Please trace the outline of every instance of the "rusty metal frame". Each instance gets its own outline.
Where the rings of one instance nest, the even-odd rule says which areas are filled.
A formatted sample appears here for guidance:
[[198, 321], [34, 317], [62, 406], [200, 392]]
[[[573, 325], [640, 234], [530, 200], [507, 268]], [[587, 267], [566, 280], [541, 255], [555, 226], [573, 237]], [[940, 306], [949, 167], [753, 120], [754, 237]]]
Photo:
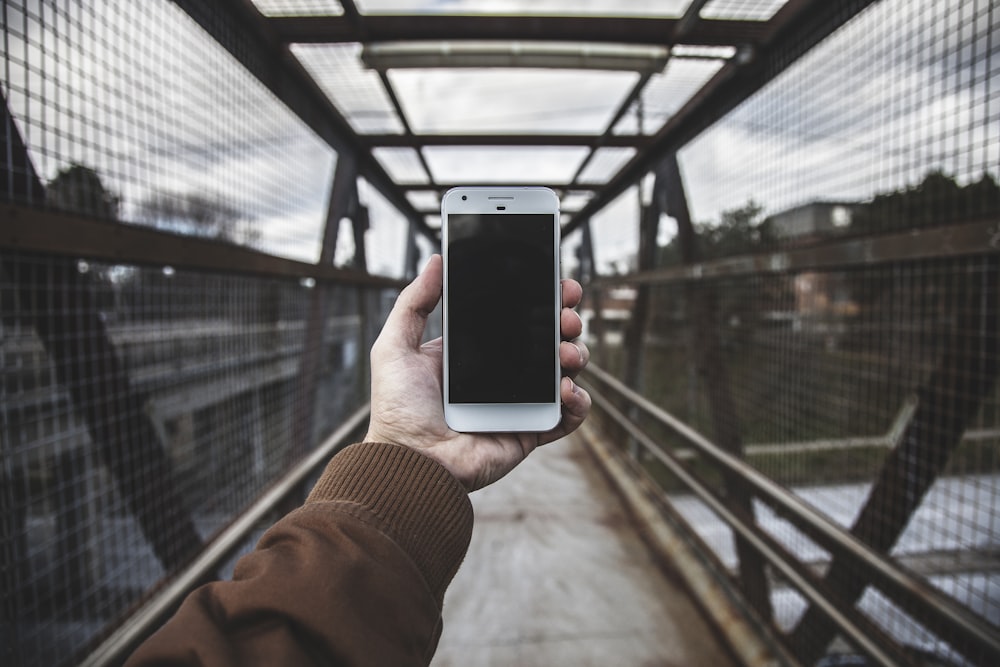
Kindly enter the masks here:
[[[692, 323], [692, 346], [697, 369], [704, 381], [715, 438], [722, 448], [736, 457], [744, 458], [744, 445], [728, 368], [723, 360], [718, 330], [718, 296], [714, 284], [706, 285], [707, 289], [699, 291], [693, 283], [685, 283], [685, 299]], [[657, 165], [657, 182], [661, 189], [665, 212], [676, 220], [678, 240], [683, 260], [692, 264], [697, 258], [696, 232], [690, 214], [676, 153], [670, 153]], [[744, 537], [735, 536], [735, 547], [740, 567], [740, 585], [750, 605], [768, 622], [774, 617], [763, 558]], [[725, 471], [722, 476], [728, 508], [752, 522], [756, 522], [751, 492], [739, 476]], [[639, 291], [648, 293], [650, 285], [639, 285]]]
[[359, 136], [360, 142], [370, 148], [411, 148], [449, 146], [473, 146], [582, 147], [629, 147], [640, 148], [649, 143], [649, 136], [605, 133], [603, 134], [419, 134], [368, 134]]
[[[352, 1], [345, 4], [343, 16], [273, 17], [263, 19], [255, 16], [255, 23], [268, 39], [283, 46], [292, 43], [374, 43], [390, 41], [469, 40], [527, 40], [640, 44], [671, 47], [677, 43], [736, 47], [737, 53], [656, 135], [621, 138], [612, 134], [613, 126], [637, 99], [649, 78], [642, 78], [620, 105], [614, 120], [602, 135], [581, 137], [537, 137], [530, 135], [465, 135], [450, 137], [435, 134], [425, 138], [405, 131], [401, 137], [352, 135], [354, 149], [370, 151], [378, 146], [403, 146], [417, 149], [423, 164], [422, 147], [436, 145], [554, 145], [589, 145], [588, 161], [599, 146], [635, 146], [639, 152], [610, 181], [594, 189], [598, 194], [570, 219], [563, 232], [568, 234], [644, 176], [661, 157], [689, 141], [874, 0], [789, 0], [769, 21], [707, 20], [698, 17], [704, 1], [693, 2], [681, 18], [578, 16], [381, 15], [360, 13]], [[428, 189], [444, 192], [450, 184], [433, 183], [428, 186], [390, 185], [396, 192], [393, 201], [406, 200], [405, 192]], [[383, 85], [404, 125], [401, 107], [383, 73]], [[543, 184], [558, 190], [574, 188], [586, 161], [569, 183]], [[347, 122], [335, 113], [338, 127]]]
[[[413, 207], [399, 188], [361, 142], [345, 120], [296, 59], [289, 52], [287, 46], [274, 32], [272, 22], [263, 18], [249, 0], [219, 0], [209, 3], [192, 0], [173, 0], [195, 21], [320, 137], [340, 155], [351, 153], [357, 158], [359, 173], [423, 233], [433, 238], [436, 234], [426, 226], [422, 217]], [[337, 17], [346, 25], [351, 25], [352, 34], [361, 39], [354, 17]]]
[[[367, 15], [349, 16], [346, 12], [341, 16], [276, 17], [267, 19], [274, 34], [284, 42], [309, 43], [327, 43], [464, 39], [471, 40], [530, 40], [588, 42], [610, 42], [669, 46], [675, 43], [673, 36], [682, 19], [650, 17], [556, 16], [495, 15], [491, 16], [418, 14], [400, 15]], [[737, 43], [759, 43], [766, 37], [768, 26], [766, 22], [734, 20], [701, 20], [685, 35], [685, 43], [728, 46]]]
[[779, 251], [744, 255], [702, 262], [695, 262], [614, 277], [599, 277], [591, 284], [595, 286], [626, 283], [663, 285], [680, 282], [712, 280], [752, 275], [786, 274], [807, 271], [833, 271], [895, 262], [958, 257], [1000, 253], [1000, 219], [982, 219], [977, 221], [864, 237], [849, 237], [835, 238], [810, 246]]
[[8, 203], [0, 205], [4, 221], [0, 234], [0, 247], [22, 252], [48, 254], [119, 264], [162, 266], [199, 271], [231, 273], [297, 281], [311, 278], [317, 282], [400, 289], [406, 282], [392, 278], [371, 275], [357, 270], [336, 268], [331, 264], [315, 264], [277, 257], [218, 240], [174, 234], [146, 227], [96, 219], [80, 215]]
[[[766, 22], [766, 34], [759, 40], [737, 38], [731, 43], [741, 48], [738, 54], [717, 72], [654, 136], [647, 147], [626, 164], [563, 228], [564, 235], [571, 232], [652, 170], [663, 156], [677, 151], [774, 78], [851, 18], [876, 0], [789, 0], [770, 21]], [[688, 35], [692, 41], [704, 25], [714, 22], [702, 20], [698, 22]]]
[[370, 405], [366, 404], [345, 419], [343, 424], [267, 490], [206, 545], [193, 561], [139, 607], [81, 662], [81, 666], [92, 667], [121, 664], [138, 645], [161, 625], [192, 590], [209, 577], [246, 542], [256, 527], [311, 477], [319, 473], [333, 455], [341, 448], [350, 443], [350, 439], [366, 423], [370, 413]]
[[[1000, 637], [993, 626], [928, 583], [900, 568], [883, 554], [869, 546], [741, 459], [731, 454], [680, 420], [634, 391], [605, 371], [591, 363], [581, 378], [597, 404], [607, 412], [687, 485], [701, 495], [695, 488], [700, 482], [679, 458], [662, 445], [654, 441], [598, 392], [591, 391], [595, 380], [676, 434], [714, 465], [738, 476], [753, 489], [754, 494], [783, 517], [831, 552], [851, 561], [857, 569], [857, 574], [864, 577], [891, 599], [907, 608], [916, 603], [923, 612], [921, 621], [939, 636], [957, 639], [955, 649], [973, 658], [987, 658], [989, 664], [1000, 664]], [[758, 549], [761, 545], [754, 535], [761, 529], [745, 523], [743, 518], [730, 512], [724, 502], [717, 498], [706, 488], [708, 495], [702, 498]], [[770, 563], [798, 587], [801, 574], [772, 559], [762, 550]], [[811, 593], [800, 591], [827, 614], [841, 606], [839, 602], [815, 599]], [[867, 652], [871, 642], [859, 637], [861, 648]], [[857, 614], [852, 612], [846, 620], [860, 629], [852, 620]], [[841, 629], [848, 633], [848, 628], [837, 621]]]

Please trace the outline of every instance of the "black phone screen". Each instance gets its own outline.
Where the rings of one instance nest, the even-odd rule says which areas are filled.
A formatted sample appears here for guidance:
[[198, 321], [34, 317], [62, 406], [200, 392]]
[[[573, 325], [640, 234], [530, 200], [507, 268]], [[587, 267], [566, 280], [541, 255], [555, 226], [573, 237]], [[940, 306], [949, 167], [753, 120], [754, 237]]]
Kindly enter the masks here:
[[558, 285], [556, 279], [555, 214], [448, 214], [448, 329], [446, 338], [450, 368], [449, 398], [452, 403], [552, 403], [557, 401], [556, 363], [557, 347], [556, 340]]

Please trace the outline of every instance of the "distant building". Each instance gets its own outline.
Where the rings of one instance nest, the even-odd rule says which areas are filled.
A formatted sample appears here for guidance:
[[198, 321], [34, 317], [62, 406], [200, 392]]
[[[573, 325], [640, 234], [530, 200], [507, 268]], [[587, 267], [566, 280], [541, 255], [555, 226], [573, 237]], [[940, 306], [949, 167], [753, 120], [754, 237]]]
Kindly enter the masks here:
[[[616, 286], [609, 288], [600, 288], [601, 316], [603, 323], [605, 341], [613, 345], [621, 344], [624, 334], [632, 315], [638, 290], [630, 286]], [[589, 300], [587, 306], [579, 311], [584, 328], [581, 337], [587, 340], [594, 340], [590, 337], [594, 334], [592, 322], [596, 315], [592, 306], [594, 302]]]
[[795, 207], [770, 216], [768, 222], [777, 238], [785, 240], [815, 239], [819, 237], [833, 235], [841, 232], [849, 227], [855, 212], [864, 205], [857, 203], [831, 202], [816, 201]]
[[[807, 271], [795, 274], [792, 284], [795, 306], [791, 313], [772, 313], [775, 319], [788, 319], [794, 331], [823, 335], [829, 348], [836, 348], [845, 329], [845, 319], [858, 315], [859, 307], [852, 297], [848, 281], [841, 272]], [[821, 241], [848, 231], [855, 214], [864, 207], [862, 203], [815, 201], [792, 208], [770, 216], [768, 222], [775, 237], [786, 247], [799, 247]]]

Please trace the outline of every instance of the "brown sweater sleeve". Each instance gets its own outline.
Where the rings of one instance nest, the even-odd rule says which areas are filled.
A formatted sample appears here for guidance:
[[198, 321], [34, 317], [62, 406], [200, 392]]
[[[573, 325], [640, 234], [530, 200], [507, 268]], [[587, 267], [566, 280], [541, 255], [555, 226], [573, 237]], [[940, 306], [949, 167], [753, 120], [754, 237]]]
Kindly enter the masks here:
[[154, 665], [427, 665], [441, 635], [440, 611], [444, 592], [461, 563], [471, 538], [472, 510], [464, 487], [439, 464], [409, 448], [379, 443], [365, 443], [348, 447], [332, 459], [304, 505], [278, 522], [264, 535], [254, 551], [237, 562], [233, 581], [212, 583], [192, 592], [172, 619], [137, 650], [126, 664], [130, 667]]

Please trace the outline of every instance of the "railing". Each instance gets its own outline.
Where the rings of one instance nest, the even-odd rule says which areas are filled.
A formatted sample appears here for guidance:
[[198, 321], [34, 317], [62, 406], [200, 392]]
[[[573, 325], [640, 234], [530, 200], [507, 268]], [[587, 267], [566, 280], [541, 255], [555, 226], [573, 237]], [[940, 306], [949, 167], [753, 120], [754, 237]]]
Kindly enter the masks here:
[[237, 552], [265, 519], [302, 488], [309, 478], [317, 476], [332, 456], [341, 448], [351, 442], [350, 438], [367, 422], [370, 408], [366, 405], [347, 418], [344, 423], [301, 461], [279, 479], [206, 545], [195, 560], [139, 608], [80, 664], [86, 667], [119, 664], [175, 610], [191, 590], [204, 581], [212, 579], [220, 567]]
[[903, 608], [916, 612], [929, 629], [976, 663], [995, 664], [1000, 658], [1000, 636], [992, 626], [923, 580], [905, 571], [900, 566], [855, 537], [798, 497], [739, 458], [729, 454], [683, 422], [629, 388], [602, 369], [591, 365], [586, 376], [597, 383], [584, 383], [599, 410], [642, 446], [644, 451], [658, 460], [733, 530], [752, 545], [780, 575], [831, 620], [849, 641], [880, 665], [906, 664], [911, 660], [900, 645], [873, 624], [860, 618], [852, 606], [842, 603], [805, 561], [784, 546], [746, 515], [731, 508], [732, 502], [696, 473], [669, 447], [654, 438], [628, 417], [596, 385], [606, 388], [625, 406], [634, 406], [679, 437], [684, 443], [719, 469], [735, 475], [751, 489], [754, 496], [768, 505], [779, 515], [825, 548], [847, 561], [853, 570]]
[[[22, 206], [4, 205], [6, 220], [0, 260], [4, 322], [0, 325], [2, 500], [3, 650], [13, 664], [116, 664], [197, 584], [225, 574], [276, 516], [301, 501], [310, 481], [335, 450], [356, 436], [367, 420], [367, 349], [401, 281], [355, 271], [314, 266], [229, 247], [226, 270], [212, 270], [206, 257], [224, 244]], [[81, 254], [62, 244], [83, 227], [96, 251]], [[168, 255], [180, 261], [157, 263]], [[20, 234], [32, 227], [41, 235]]]

